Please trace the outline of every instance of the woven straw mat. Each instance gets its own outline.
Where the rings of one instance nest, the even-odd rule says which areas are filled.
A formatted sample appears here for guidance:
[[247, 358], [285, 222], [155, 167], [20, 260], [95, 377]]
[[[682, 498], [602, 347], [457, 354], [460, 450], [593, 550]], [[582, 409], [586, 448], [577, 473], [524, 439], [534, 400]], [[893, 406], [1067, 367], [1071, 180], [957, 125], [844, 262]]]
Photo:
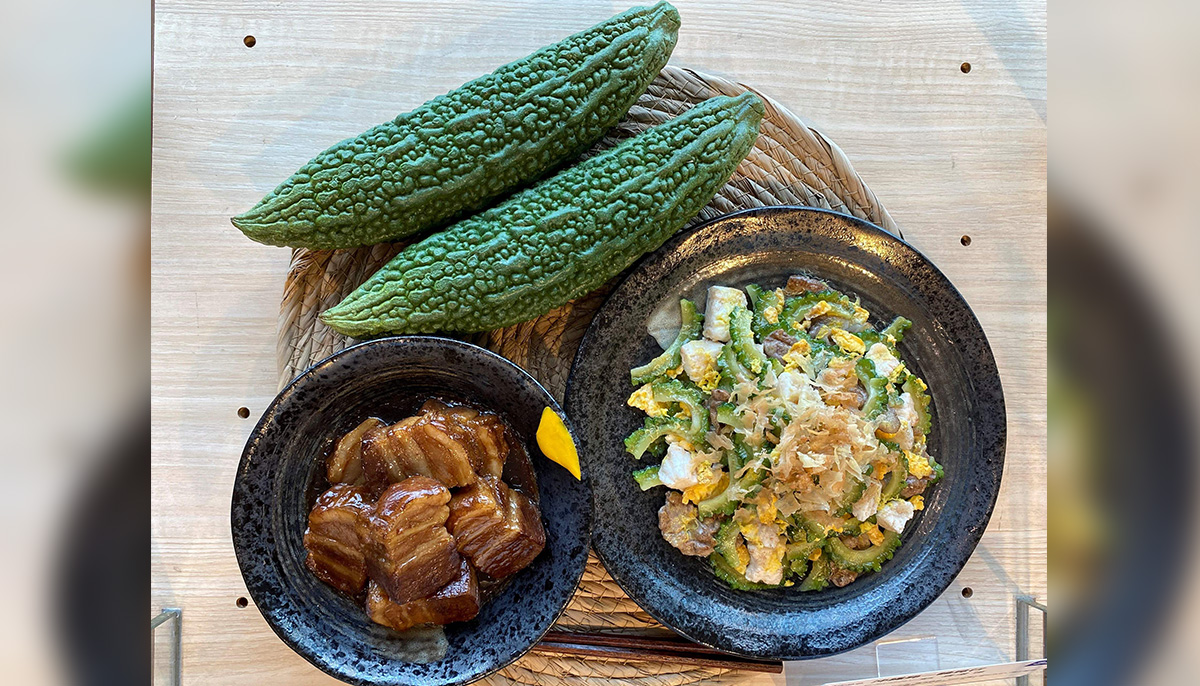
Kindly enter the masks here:
[[[745, 85], [687, 69], [667, 65], [616, 128], [593, 149], [602, 150], [649, 127], [668, 120], [709, 97], [752, 91], [764, 99], [767, 108], [756, 144], [730, 180], [689, 226], [741, 209], [782, 204], [812, 206], [852, 214], [899, 235], [898, 227], [839, 147], [774, 100]], [[348, 250], [320, 251], [297, 249], [293, 252], [282, 303], [277, 347], [281, 387], [314, 363], [355, 342], [321, 324], [318, 314], [339, 302], [400, 251], [406, 243], [393, 243]], [[574, 353], [591, 319], [612, 286], [607, 286], [528, 322], [469, 337], [471, 341], [495, 351], [523, 367], [561, 401]], [[530, 654], [487, 679], [493, 683], [553, 685], [608, 680], [657, 686], [678, 686], [699, 681], [738, 678], [719, 669], [662, 663], [632, 663]], [[579, 588], [556, 627], [562, 630], [603, 630], [643, 632], [662, 628], [621, 591], [594, 555], [590, 557]]]

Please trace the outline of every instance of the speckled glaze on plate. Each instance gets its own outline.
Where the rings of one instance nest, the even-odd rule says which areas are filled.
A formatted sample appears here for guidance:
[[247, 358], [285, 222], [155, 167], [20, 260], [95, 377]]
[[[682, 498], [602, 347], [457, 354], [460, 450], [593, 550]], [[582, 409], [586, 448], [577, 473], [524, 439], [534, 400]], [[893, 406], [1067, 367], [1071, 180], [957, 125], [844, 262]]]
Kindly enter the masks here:
[[[534, 645], [562, 612], [578, 584], [586, 563], [590, 533], [590, 488], [586, 469], [581, 482], [547, 459], [536, 446], [535, 433], [544, 406], [563, 414], [553, 397], [523, 370], [490, 351], [457, 340], [412, 336], [374, 340], [347, 349], [316, 364], [277, 395], [249, 437], [237, 472], [232, 501], [232, 531], [235, 550], [245, 583], [259, 610], [284, 642], [323, 671], [353, 684], [447, 685], [471, 682], [514, 661]], [[425, 665], [404, 660], [409, 645], [390, 629], [370, 623], [361, 605], [320, 581], [305, 568], [302, 538], [310, 508], [322, 482], [323, 456], [335, 439], [370, 415], [398, 422], [431, 396], [467, 401], [500, 414], [527, 446], [540, 491], [540, 508], [547, 538], [545, 550], [483, 607], [476, 619], [446, 626], [449, 649], [444, 659]]]
[[[973, 551], [989, 520], [1000, 485], [1006, 442], [1005, 406], [995, 360], [979, 323], [957, 290], [925, 257], [905, 243], [867, 222], [842, 214], [808, 208], [768, 207], [728, 215], [678, 236], [635, 266], [598, 312], [580, 346], [567, 387], [565, 405], [576, 427], [581, 456], [592, 476], [595, 549], [618, 584], [654, 618], [688, 638], [727, 652], [753, 657], [789, 660], [813, 658], [853, 649], [886, 634], [918, 614], [947, 588]], [[702, 303], [705, 289], [711, 284], [782, 286], [788, 276], [799, 271], [814, 275], [849, 293], [858, 295], [877, 323], [901, 314], [914, 322], [900, 347], [903, 359], [928, 383], [933, 399], [934, 430], [929, 439], [929, 451], [945, 466], [946, 477], [926, 493], [926, 508], [906, 527], [901, 548], [879, 573], [865, 576], [847, 586], [810, 594], [791, 589], [743, 592], [732, 590], [713, 575], [706, 559], [684, 556], [661, 538], [656, 515], [664, 500], [663, 488], [641, 493], [630, 474], [639, 464], [624, 451], [623, 439], [642, 423], [643, 415], [624, 403], [632, 389], [628, 370], [661, 352], [646, 328], [651, 313], [686, 296]]]

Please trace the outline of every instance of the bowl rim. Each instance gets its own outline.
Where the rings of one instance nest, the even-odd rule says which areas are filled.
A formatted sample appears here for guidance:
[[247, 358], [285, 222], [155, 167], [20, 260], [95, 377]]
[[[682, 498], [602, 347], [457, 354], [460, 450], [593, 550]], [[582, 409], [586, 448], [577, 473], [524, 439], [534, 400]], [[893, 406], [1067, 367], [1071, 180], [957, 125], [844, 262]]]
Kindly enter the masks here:
[[[995, 454], [998, 460], [994, 477], [986, 486], [987, 505], [974, 521], [978, 524], [963, 539], [966, 544], [955, 558], [952, 572], [940, 574], [945, 579], [914, 611], [867, 634], [864, 639], [856, 641], [840, 641], [832, 647], [820, 647], [811, 651], [780, 654], [766, 650], [740, 650], [731, 647], [720, 632], [679, 626], [659, 608], [643, 602], [641, 595], [620, 572], [614, 572], [608, 553], [600, 543], [605, 538], [593, 531], [593, 550], [621, 589], [655, 620], [687, 639], [722, 652], [753, 659], [805, 660], [831, 656], [867, 645], [910, 621], [936, 601], [954, 581], [974, 552], [987, 527], [998, 499], [1007, 448], [1007, 413], [1001, 380], [993, 352], [982, 325], [962, 294], [931, 260], [905, 240], [861, 218], [828, 209], [793, 205], [775, 205], [746, 209], [719, 216], [679, 232], [656, 250], [645, 255], [624, 273], [597, 310], [577, 349], [567, 381], [563, 405], [569, 408], [574, 404], [577, 377], [575, 371], [582, 362], [597, 334], [595, 324], [626, 285], [644, 270], [655, 267], [668, 260], [683, 244], [718, 225], [756, 218], [770, 219], [782, 215], [806, 214], [821, 215], [844, 222], [853, 233], [864, 233], [913, 259], [925, 273], [936, 282], [936, 287], [957, 303], [968, 318], [968, 322], [979, 334], [979, 358], [995, 382], [998, 414], [992, 416], [992, 422], [998, 426], [998, 439], [980, 452]], [[581, 444], [581, 454], [585, 462], [603, 458]], [[596, 520], [596, 492], [593, 487], [593, 520]], [[586, 435], [581, 430], [578, 441], [586, 441]]]
[[[243, 544], [256, 536], [253, 517], [244, 506], [243, 500], [247, 498], [243, 481], [267, 427], [280, 409], [295, 394], [297, 389], [333, 366], [342, 364], [365, 349], [383, 346], [399, 348], [411, 343], [423, 343], [459, 349], [488, 360], [531, 387], [564, 422], [573, 437], [576, 431], [560, 404], [548, 390], [526, 370], [500, 354], [469, 342], [443, 336], [429, 335], [398, 335], [380, 337], [362, 341], [331, 354], [313, 364], [286, 384], [269, 403], [248, 436], [240, 457], [233, 484], [230, 514], [231, 535], [239, 572], [256, 609], [279, 639], [295, 653], [323, 672], [344, 682], [364, 686], [408, 683], [401, 680], [385, 682], [358, 678], [339, 669], [335, 660], [327, 659], [298, 642], [291, 632], [280, 626], [282, 607], [271, 610], [264, 609], [247, 575], [248, 560], [244, 559]], [[539, 628], [528, 645], [485, 669], [455, 679], [439, 682], [447, 686], [469, 683], [486, 677], [511, 664], [525, 655], [549, 632], [565, 611], [579, 586], [586, 568], [586, 553], [574, 573], [566, 579], [570, 592], [545, 625]], [[590, 550], [594, 522], [590, 505], [593, 495], [588, 472], [584, 469], [579, 484], [588, 505], [580, 514], [583, 519], [582, 541], [585, 549]]]

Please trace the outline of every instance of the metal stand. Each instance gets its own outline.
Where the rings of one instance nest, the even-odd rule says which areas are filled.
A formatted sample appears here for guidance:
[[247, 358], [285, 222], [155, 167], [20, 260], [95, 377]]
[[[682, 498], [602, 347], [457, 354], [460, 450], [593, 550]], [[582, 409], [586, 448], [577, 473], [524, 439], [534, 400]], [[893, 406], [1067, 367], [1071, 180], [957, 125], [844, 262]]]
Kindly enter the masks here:
[[155, 652], [154, 647], [159, 626], [170, 623], [171, 627], [171, 686], [181, 686], [182, 640], [182, 610], [178, 608], [163, 608], [161, 612], [151, 620], [151, 654], [152, 658], [151, 667], [151, 683], [154, 683]]
[[[1033, 608], [1042, 612], [1042, 672], [1045, 668], [1045, 640], [1047, 633], [1047, 608], [1036, 601], [1034, 597], [1029, 595], [1017, 595], [1015, 599], [1016, 611], [1016, 628], [1015, 657], [1017, 661], [1029, 661], [1029, 609]], [[1017, 686], [1029, 686], [1029, 675], [1017, 676]]]

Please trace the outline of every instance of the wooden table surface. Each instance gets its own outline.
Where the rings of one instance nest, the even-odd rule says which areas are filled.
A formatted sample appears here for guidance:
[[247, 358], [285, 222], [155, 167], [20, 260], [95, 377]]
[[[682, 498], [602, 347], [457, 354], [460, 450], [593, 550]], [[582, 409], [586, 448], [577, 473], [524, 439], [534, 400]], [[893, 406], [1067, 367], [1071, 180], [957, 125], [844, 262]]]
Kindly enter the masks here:
[[[276, 390], [275, 324], [290, 251], [253, 244], [231, 226], [227, 218], [246, 209], [316, 152], [485, 72], [624, 9], [625, 3], [458, 0], [452, 2], [160, 0], [155, 5], [152, 296], [153, 507], [151, 612], [172, 605], [184, 610], [183, 676], [187, 684], [331, 683], [282, 644], [254, 609], [236, 605], [246, 592], [237, 569], [228, 528], [232, 480], [245, 438]], [[1004, 381], [1009, 423], [1008, 455], [999, 505], [979, 548], [956, 583], [930, 609], [881, 643], [826, 660], [789, 665], [788, 683], [801, 684], [1012, 660], [1014, 592], [1046, 597], [1045, 474], [1046, 436], [1046, 5], [1035, 0], [810, 1], [802, 3], [720, 0], [677, 0], [684, 24], [671, 63], [751, 83], [803, 116], [842, 147], [917, 248], [937, 263], [970, 302], [988, 334]]]

